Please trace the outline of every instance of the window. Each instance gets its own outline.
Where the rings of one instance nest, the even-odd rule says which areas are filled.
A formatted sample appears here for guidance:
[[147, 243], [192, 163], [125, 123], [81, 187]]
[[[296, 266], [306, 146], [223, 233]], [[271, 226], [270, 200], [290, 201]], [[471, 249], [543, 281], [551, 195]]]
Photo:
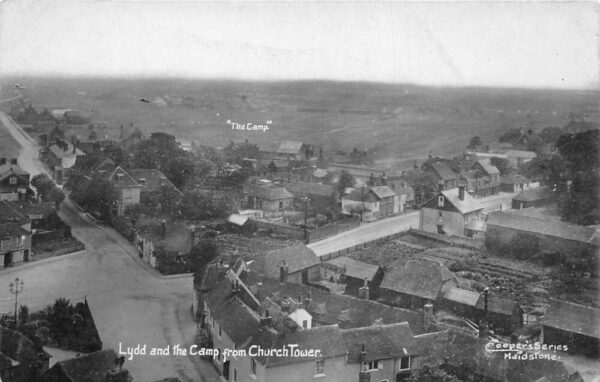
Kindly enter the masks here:
[[237, 380], [237, 371], [235, 368], [233, 371], [233, 381], [236, 382]]
[[315, 369], [315, 375], [324, 374], [324, 360], [317, 360], [316, 362]]
[[257, 371], [257, 364], [255, 359], [253, 358], [251, 358], [251, 373], [254, 375], [256, 375]]
[[444, 207], [444, 196], [439, 196], [438, 199], [438, 207], [440, 208]]
[[303, 320], [302, 325], [303, 328], [306, 329], [307, 329], [308, 325], [308, 321], [307, 320]]
[[401, 357], [400, 360], [400, 366], [399, 370], [409, 370], [410, 368], [410, 356], [405, 356], [407, 357]]
[[16, 184], [17, 184], [17, 179], [16, 177], [12, 177], [9, 179], [9, 183], [13, 185]]
[[378, 362], [380, 361], [370, 361], [368, 362], [364, 362], [363, 365], [363, 371], [370, 371], [379, 369], [382, 365]]
[[281, 200], [279, 203], [279, 208], [280, 210], [283, 209], [283, 203]]

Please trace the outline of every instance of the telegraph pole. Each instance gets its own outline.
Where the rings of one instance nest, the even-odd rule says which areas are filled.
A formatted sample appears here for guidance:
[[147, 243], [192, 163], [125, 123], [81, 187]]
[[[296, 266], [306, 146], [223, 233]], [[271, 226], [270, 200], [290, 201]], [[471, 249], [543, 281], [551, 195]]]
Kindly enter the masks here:
[[9, 286], [10, 293], [14, 295], [15, 297], [14, 316], [15, 324], [15, 328], [18, 324], [18, 295], [22, 292], [24, 288], [24, 284], [23, 280], [19, 279], [19, 277], [16, 277], [15, 280], [10, 283]]

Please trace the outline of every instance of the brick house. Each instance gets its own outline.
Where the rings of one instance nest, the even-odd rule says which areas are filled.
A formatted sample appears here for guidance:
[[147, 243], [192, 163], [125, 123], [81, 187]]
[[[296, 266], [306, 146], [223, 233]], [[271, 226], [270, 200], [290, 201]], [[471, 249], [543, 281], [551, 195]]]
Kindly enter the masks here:
[[500, 173], [498, 169], [490, 163], [489, 159], [476, 161], [472, 166], [470, 170], [462, 173], [461, 178], [468, 184], [466, 184], [468, 192], [475, 197], [485, 197], [498, 194], [500, 190]]
[[452, 189], [458, 186], [459, 179], [459, 175], [452, 170], [449, 166], [442, 162], [436, 163], [425, 163], [423, 166], [423, 171], [430, 174], [444, 190]]

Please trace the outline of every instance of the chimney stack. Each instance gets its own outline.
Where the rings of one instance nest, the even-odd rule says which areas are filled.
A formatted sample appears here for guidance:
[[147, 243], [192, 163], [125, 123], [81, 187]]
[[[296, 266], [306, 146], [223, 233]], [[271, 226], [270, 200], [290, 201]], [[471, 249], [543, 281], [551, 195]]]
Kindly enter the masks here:
[[458, 188], [458, 196], [459, 200], [464, 201], [465, 197], [465, 188], [464, 184], [460, 184]]
[[424, 313], [423, 320], [423, 325], [425, 330], [428, 331], [433, 323], [433, 304], [429, 303], [428, 303], [424, 305], [423, 312]]
[[284, 259], [282, 262], [280, 268], [280, 283], [283, 284], [286, 282], [287, 276], [289, 269]]
[[438, 191], [440, 191], [440, 192], [444, 190], [444, 184], [443, 180], [439, 180], [438, 183]]
[[366, 279], [365, 277], [363, 286], [359, 288], [359, 298], [363, 299], [368, 300], [370, 299], [370, 295], [367, 277]]
[[268, 310], [265, 311], [265, 316], [260, 318], [260, 324], [263, 326], [271, 326], [272, 324], [272, 318]]

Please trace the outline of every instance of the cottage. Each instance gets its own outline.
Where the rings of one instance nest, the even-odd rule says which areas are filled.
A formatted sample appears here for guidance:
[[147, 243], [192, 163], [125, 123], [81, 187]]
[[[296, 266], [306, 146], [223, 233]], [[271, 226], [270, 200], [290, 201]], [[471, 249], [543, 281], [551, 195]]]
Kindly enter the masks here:
[[140, 194], [142, 187], [130, 174], [118, 165], [108, 176], [107, 179], [117, 191], [117, 201], [115, 213], [120, 216], [124, 215], [126, 208], [140, 203]]
[[420, 214], [419, 229], [428, 232], [441, 234], [474, 237], [478, 236], [484, 229], [482, 224], [483, 220], [483, 209], [476, 200], [467, 193], [464, 186], [459, 186], [461, 187], [438, 192], [435, 196], [424, 203], [420, 210]]
[[285, 184], [285, 188], [294, 196], [297, 202], [301, 202], [303, 198], [308, 198], [312, 207], [319, 209], [322, 211], [335, 207], [338, 202], [339, 196], [337, 190], [332, 186], [306, 182], [290, 182]]
[[581, 354], [596, 358], [598, 357], [600, 350], [600, 327], [598, 324], [600, 321], [600, 309], [595, 308], [555, 299], [550, 299], [550, 303], [546, 310], [542, 324], [541, 342], [547, 344], [552, 344], [556, 345], [561, 344], [568, 347], [571, 354]]
[[373, 221], [398, 214], [401, 210], [401, 203], [396, 193], [387, 186], [378, 186], [374, 187], [361, 187], [342, 197], [342, 212], [345, 214], [360, 214], [362, 221]]
[[283, 211], [291, 207], [294, 196], [282, 186], [274, 184], [267, 184], [263, 185], [252, 185], [248, 187], [247, 196], [248, 194], [248, 208], [257, 209], [269, 211]]
[[0, 380], [7, 382], [24, 382], [37, 381], [41, 375], [48, 371], [50, 355], [44, 351], [41, 345], [38, 345], [21, 333], [0, 326]]
[[57, 138], [55, 143], [46, 148], [40, 149], [40, 158], [52, 172], [55, 182], [60, 185], [67, 181], [69, 171], [75, 164], [78, 158], [86, 155], [85, 153], [67, 141]]
[[0, 200], [11, 201], [24, 201], [27, 197], [29, 191], [30, 174], [18, 166], [16, 158], [11, 159], [9, 164], [6, 157], [2, 157], [0, 160]]
[[276, 151], [277, 158], [284, 158], [290, 160], [310, 160], [313, 156], [313, 149], [311, 145], [306, 144], [302, 142], [294, 141], [282, 141], [279, 147]]
[[520, 209], [534, 207], [539, 207], [550, 203], [553, 197], [551, 191], [546, 188], [536, 188], [522, 191], [517, 195], [513, 197], [512, 202], [512, 209]]
[[303, 244], [296, 245], [270, 251], [261, 256], [259, 260], [259, 268], [264, 275], [269, 278], [279, 278], [282, 283], [286, 282], [302, 284], [318, 282], [321, 276], [320, 274], [321, 264], [320, 260], [312, 250]]
[[393, 305], [399, 306], [409, 309], [419, 309], [429, 303], [439, 301], [450, 287], [458, 287], [456, 279], [450, 271], [442, 265], [434, 261], [426, 259], [413, 259], [406, 257], [402, 257], [390, 264], [387, 268], [380, 286], [383, 300]]
[[194, 239], [193, 232], [183, 223], [176, 221], [168, 222], [165, 220], [141, 217], [136, 223], [134, 238], [134, 244], [138, 250], [139, 256], [153, 267], [162, 270], [167, 265], [162, 262], [164, 257], [173, 257], [181, 260], [189, 255], [194, 244]]
[[4, 269], [20, 262], [27, 262], [30, 260], [31, 248], [31, 232], [24, 229], [16, 223], [0, 223], [0, 264]]
[[428, 173], [434, 177], [438, 184], [445, 190], [453, 189], [458, 186], [459, 179], [459, 175], [452, 170], [448, 165], [442, 162], [436, 163], [425, 163], [423, 166], [423, 171]]

